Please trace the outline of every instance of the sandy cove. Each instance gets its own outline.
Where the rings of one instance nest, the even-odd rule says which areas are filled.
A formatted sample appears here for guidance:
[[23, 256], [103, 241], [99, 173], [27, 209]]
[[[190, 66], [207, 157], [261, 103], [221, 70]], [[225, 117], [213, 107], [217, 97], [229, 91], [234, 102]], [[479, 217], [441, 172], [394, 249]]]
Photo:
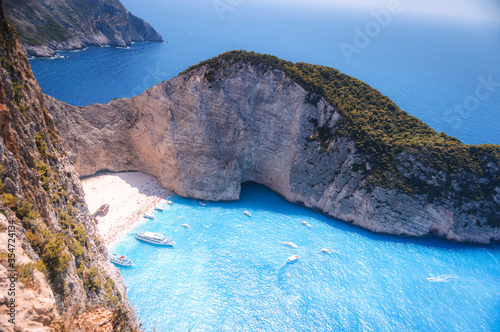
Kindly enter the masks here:
[[105, 216], [101, 216], [95, 217], [98, 221], [98, 228], [108, 248], [119, 241], [125, 234], [144, 220], [143, 216], [148, 213], [152, 213], [155, 207], [163, 205], [172, 192], [162, 187], [158, 180], [154, 177], [140, 172], [123, 172], [119, 173], [111, 173], [94, 176], [81, 181], [85, 192], [85, 199], [91, 213], [97, 211], [102, 204], [109, 204], [109, 210]]

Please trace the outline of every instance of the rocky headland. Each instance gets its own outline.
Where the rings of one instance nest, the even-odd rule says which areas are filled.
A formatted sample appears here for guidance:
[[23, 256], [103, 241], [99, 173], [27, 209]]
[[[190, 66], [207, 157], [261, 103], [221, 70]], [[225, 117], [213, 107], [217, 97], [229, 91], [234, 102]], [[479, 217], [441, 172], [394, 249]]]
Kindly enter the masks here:
[[330, 68], [286, 62], [271, 56], [237, 51], [225, 54], [192, 67], [177, 77], [149, 89], [141, 95], [128, 99], [118, 99], [104, 105], [94, 104], [87, 107], [74, 107], [47, 96], [46, 105], [62, 135], [72, 163], [81, 175], [91, 175], [101, 170], [122, 171], [140, 171], [156, 176], [164, 186], [182, 196], [208, 200], [238, 200], [241, 182], [252, 181], [265, 185], [284, 196], [287, 200], [320, 210], [329, 215], [379, 233], [414, 236], [432, 235], [455, 241], [487, 244], [500, 239], [500, 148], [492, 145], [468, 146], [443, 133], [437, 133], [419, 120], [402, 111], [386, 97], [362, 82]]
[[130, 13], [118, 0], [93, 0], [89, 1], [69, 0], [4, 0], [5, 9], [8, 17], [16, 28], [26, 53], [30, 57], [55, 57], [58, 50], [78, 50], [90, 46], [111, 46], [124, 47], [129, 46], [134, 42], [142, 42], [146, 41], [161, 42], [162, 38], [159, 33], [146, 22]]

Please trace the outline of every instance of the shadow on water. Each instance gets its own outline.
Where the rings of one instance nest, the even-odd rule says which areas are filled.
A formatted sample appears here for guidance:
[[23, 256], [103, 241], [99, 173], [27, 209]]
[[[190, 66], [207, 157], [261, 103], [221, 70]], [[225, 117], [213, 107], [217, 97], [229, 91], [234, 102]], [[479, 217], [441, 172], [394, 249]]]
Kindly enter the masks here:
[[[497, 251], [500, 250], [499, 244], [481, 245], [466, 243], [451, 242], [444, 239], [430, 236], [422, 237], [399, 236], [387, 234], [379, 234], [362, 228], [329, 216], [318, 210], [312, 209], [299, 204], [289, 202], [279, 194], [265, 186], [254, 182], [247, 182], [242, 184], [242, 187], [239, 201], [219, 202], [206, 202], [206, 208], [215, 207], [228, 210], [237, 209], [243, 209], [241, 205], [244, 201], [244, 209], [250, 211], [253, 218], [258, 217], [258, 211], [262, 210], [279, 214], [284, 214], [299, 221], [310, 218], [344, 232], [351, 232], [377, 242], [385, 242], [406, 245], [415, 245], [433, 248], [460, 251], [473, 251], [480, 250]], [[197, 200], [188, 199], [175, 195], [171, 198], [177, 204], [181, 204], [201, 207]], [[293, 209], [287, 210], [285, 204], [293, 204]], [[280, 204], [268, 204], [269, 201], [276, 201]], [[255, 195], [260, 195], [258, 200]]]
[[298, 267], [294, 265], [298, 265], [300, 262], [300, 260], [296, 260], [292, 262], [286, 262], [279, 268], [278, 273], [278, 282], [280, 286], [284, 286], [287, 280], [286, 276], [288, 276], [290, 272], [295, 271]]

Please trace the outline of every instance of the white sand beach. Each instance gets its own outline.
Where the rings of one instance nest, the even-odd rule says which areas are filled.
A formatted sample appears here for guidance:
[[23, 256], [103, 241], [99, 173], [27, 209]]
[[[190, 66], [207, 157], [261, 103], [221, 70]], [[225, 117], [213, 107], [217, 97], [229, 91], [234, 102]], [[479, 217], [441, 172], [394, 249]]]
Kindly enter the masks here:
[[88, 178], [81, 181], [85, 192], [85, 198], [91, 213], [97, 211], [102, 204], [109, 204], [109, 210], [105, 216], [96, 216], [98, 228], [108, 248], [114, 244], [127, 232], [144, 220], [143, 216], [148, 213], [152, 212], [156, 206], [162, 205], [172, 192], [162, 187], [158, 180], [155, 177], [138, 172], [123, 172], [119, 173], [111, 173]]

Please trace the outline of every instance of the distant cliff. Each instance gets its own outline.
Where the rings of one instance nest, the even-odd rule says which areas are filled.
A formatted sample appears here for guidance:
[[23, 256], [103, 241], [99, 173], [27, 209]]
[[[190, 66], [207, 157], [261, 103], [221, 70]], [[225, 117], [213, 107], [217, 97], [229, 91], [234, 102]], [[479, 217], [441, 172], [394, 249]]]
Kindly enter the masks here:
[[[0, 330], [8, 332], [17, 331], [92, 331], [99, 328], [92, 323], [103, 322], [102, 328], [116, 327], [115, 331], [136, 330], [135, 316], [127, 300], [126, 288], [117, 269], [109, 262], [106, 249], [86, 205], [78, 174], [70, 162], [58, 131], [44, 104], [44, 96], [33, 75], [30, 65], [18, 40], [13, 27], [6, 17], [0, 0], [0, 214], [0, 316]], [[7, 278], [15, 272], [16, 280]]]
[[127, 47], [133, 42], [151, 41], [156, 42], [162, 41], [162, 37], [148, 23], [128, 12], [119, 0], [4, 0], [5, 9], [8, 17], [17, 29], [19, 37], [28, 56], [49, 57], [56, 55], [56, 50], [75, 50], [84, 48], [88, 46], [101, 46], [105, 45]]
[[468, 146], [443, 133], [439, 134], [417, 119], [402, 111], [386, 97], [362, 82], [330, 68], [283, 61], [275, 57], [237, 51], [227, 53], [193, 67], [178, 76], [130, 99], [119, 99], [103, 105], [96, 104], [83, 108], [71, 106], [47, 97], [47, 106], [63, 136], [73, 163], [81, 175], [89, 175], [106, 168], [113, 171], [138, 170], [157, 176], [163, 185], [181, 195], [208, 200], [238, 200], [241, 182], [252, 181], [266, 185], [290, 201], [321, 210], [329, 215], [380, 233], [415, 236], [433, 235], [457, 241], [483, 243], [500, 240], [500, 147], [491, 145]]

